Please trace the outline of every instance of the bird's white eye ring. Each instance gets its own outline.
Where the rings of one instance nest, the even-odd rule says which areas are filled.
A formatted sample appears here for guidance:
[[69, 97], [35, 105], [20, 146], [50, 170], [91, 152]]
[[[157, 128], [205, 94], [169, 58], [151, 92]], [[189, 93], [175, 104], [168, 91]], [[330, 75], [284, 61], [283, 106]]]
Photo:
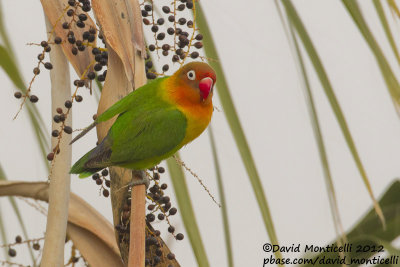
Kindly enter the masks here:
[[195, 72], [194, 70], [191, 70], [187, 72], [187, 76], [189, 80], [195, 80], [196, 77]]

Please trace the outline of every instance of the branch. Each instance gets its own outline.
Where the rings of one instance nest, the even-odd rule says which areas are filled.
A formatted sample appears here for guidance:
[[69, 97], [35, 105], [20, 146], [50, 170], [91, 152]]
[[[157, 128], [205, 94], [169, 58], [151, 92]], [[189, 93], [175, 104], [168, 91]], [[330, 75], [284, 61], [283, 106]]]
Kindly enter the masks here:
[[[69, 168], [71, 165], [71, 148], [68, 144], [71, 140], [71, 135], [66, 134], [62, 139], [59, 146], [60, 152], [53, 164], [50, 176], [49, 199], [49, 206], [47, 220], [45, 240], [41, 267], [64, 266], [64, 248], [68, 216], [68, 208], [70, 188], [70, 181]], [[56, 107], [62, 107], [66, 99], [70, 99], [71, 95], [70, 88], [70, 83], [69, 64], [60, 46], [54, 46], [50, 53], [50, 60], [54, 68], [50, 73], [51, 83], [52, 105], [52, 115], [55, 115]], [[46, 26], [47, 32], [51, 32], [53, 27], [46, 16]], [[71, 125], [72, 120], [71, 115], [66, 118], [66, 124]], [[52, 148], [57, 144], [57, 139], [52, 138]], [[56, 127], [54, 120], [52, 127]]]

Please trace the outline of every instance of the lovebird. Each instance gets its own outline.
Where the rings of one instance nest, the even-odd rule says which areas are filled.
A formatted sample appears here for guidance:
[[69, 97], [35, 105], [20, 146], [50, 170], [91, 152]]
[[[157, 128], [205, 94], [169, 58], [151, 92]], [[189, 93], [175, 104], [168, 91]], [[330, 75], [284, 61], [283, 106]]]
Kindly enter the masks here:
[[141, 170], [153, 167], [172, 155], [184, 146], [199, 136], [207, 127], [210, 123], [213, 111], [212, 99], [214, 86], [216, 82], [216, 73], [208, 64], [201, 62], [192, 62], [183, 66], [172, 75], [156, 79], [137, 89], [118, 101], [103, 113], [88, 127], [72, 140], [71, 144], [81, 137], [98, 124], [108, 120], [118, 115], [117, 119], [109, 130], [107, 136], [95, 147], [78, 160], [71, 168], [70, 173], [77, 174], [82, 178], [87, 177], [107, 167], [118, 166], [130, 169]]

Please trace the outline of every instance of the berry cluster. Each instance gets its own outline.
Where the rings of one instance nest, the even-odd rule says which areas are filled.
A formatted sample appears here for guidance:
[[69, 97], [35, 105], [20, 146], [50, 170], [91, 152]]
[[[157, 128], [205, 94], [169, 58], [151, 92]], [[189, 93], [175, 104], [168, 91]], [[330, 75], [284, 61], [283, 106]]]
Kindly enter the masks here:
[[[40, 241], [44, 240], [44, 237], [40, 238], [27, 240], [23, 240], [21, 236], [18, 234], [15, 238], [15, 242], [10, 244], [0, 245], [0, 247], [7, 247], [8, 249], [8, 255], [13, 258], [17, 257], [17, 252], [16, 247], [23, 244], [27, 244], [29, 246], [35, 251], [39, 251], [42, 249], [41, 248]], [[0, 264], [3, 265], [7, 265], [5, 264], [11, 265], [26, 266], [21, 264], [7, 261], [0, 260]], [[40, 254], [40, 252], [39, 253], [38, 257]]]
[[169, 64], [162, 65], [161, 69], [162, 73], [157, 73], [153, 66], [152, 57], [157, 56], [160, 60], [160, 54], [173, 63], [178, 63], [182, 65], [187, 57], [194, 59], [201, 58], [203, 61], [204, 57], [197, 51], [191, 51], [195, 49], [201, 49], [203, 46], [202, 42], [203, 36], [197, 32], [193, 20], [185, 18], [189, 16], [183, 12], [187, 9], [192, 10], [195, 14], [195, 7], [192, 0], [174, 0], [171, 4], [162, 6], [162, 14], [157, 14], [154, 11], [154, 3], [145, 2], [141, 4], [143, 21], [146, 30], [150, 31], [153, 35], [154, 41], [148, 44], [147, 49], [149, 53], [146, 59], [146, 74], [148, 79], [154, 79], [158, 76], [163, 76], [170, 68]]
[[96, 173], [92, 175], [92, 179], [95, 181], [98, 186], [100, 186], [100, 191], [104, 197], [108, 197], [110, 193], [109, 190], [111, 184], [109, 179], [107, 179], [107, 177], [109, 173], [108, 169], [103, 169], [100, 173]]

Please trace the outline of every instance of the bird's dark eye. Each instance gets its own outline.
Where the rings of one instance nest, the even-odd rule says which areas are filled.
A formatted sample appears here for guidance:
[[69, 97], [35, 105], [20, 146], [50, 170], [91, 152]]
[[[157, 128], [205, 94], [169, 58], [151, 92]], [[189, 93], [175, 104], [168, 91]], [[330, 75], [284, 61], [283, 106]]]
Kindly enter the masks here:
[[195, 72], [194, 70], [189, 70], [191, 71], [187, 72], [187, 76], [189, 80], [195, 80], [196, 77]]

